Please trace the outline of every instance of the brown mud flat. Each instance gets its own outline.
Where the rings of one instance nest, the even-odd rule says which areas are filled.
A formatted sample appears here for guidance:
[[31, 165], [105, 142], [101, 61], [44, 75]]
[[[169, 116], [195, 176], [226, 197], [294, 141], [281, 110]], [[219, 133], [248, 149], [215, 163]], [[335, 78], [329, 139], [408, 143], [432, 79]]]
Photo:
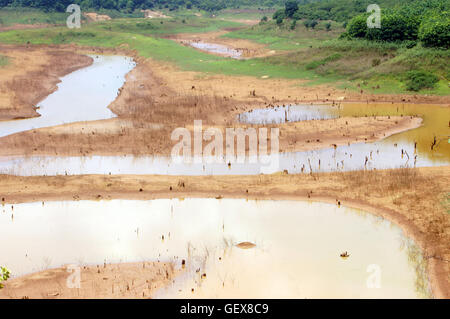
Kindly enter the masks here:
[[0, 290], [0, 299], [100, 299], [151, 298], [155, 291], [170, 284], [174, 278], [180, 271], [174, 269], [173, 263], [151, 262], [134, 263], [109, 264], [82, 266], [80, 270], [80, 278], [81, 280], [79, 288], [69, 288], [67, 282], [71, 275], [70, 268], [64, 267], [54, 269], [50, 269], [16, 278], [8, 280], [4, 288]]
[[144, 17], [147, 18], [151, 19], [154, 18], [161, 18], [159, 19], [167, 18], [171, 18], [171, 17], [166, 15], [163, 13], [159, 11], [155, 11], [147, 9], [139, 11], [144, 13]]
[[83, 67], [89, 66], [93, 60], [87, 56], [68, 51], [45, 46], [18, 46], [0, 45], [0, 52], [9, 58], [10, 63], [0, 69], [0, 120], [6, 120], [27, 118], [40, 116], [36, 111], [35, 105], [57, 89], [56, 85], [60, 82], [59, 78]]
[[[8, 136], [0, 139], [0, 156], [81, 156], [104, 155], [127, 155], [131, 154], [137, 156], [151, 155], [158, 156], [171, 156], [172, 149], [180, 140], [171, 140], [171, 134], [178, 127], [172, 123], [146, 123], [140, 124], [130, 120], [112, 119], [89, 122], [83, 122], [33, 130]], [[343, 118], [332, 120], [312, 121], [279, 125], [279, 149], [280, 153], [306, 151], [364, 142], [375, 142], [393, 134], [420, 126], [421, 119], [412, 117], [374, 117], [372, 118]], [[203, 133], [209, 128], [213, 127], [221, 131], [223, 137], [222, 150], [226, 148], [226, 131], [229, 127], [222, 125], [202, 125]], [[235, 124], [233, 128], [246, 130], [255, 128], [254, 134], [258, 134], [258, 126], [246, 126]], [[193, 139], [194, 133], [193, 122], [181, 126], [187, 128]], [[269, 129], [267, 134], [268, 138], [267, 144], [269, 151], [271, 146], [270, 130], [271, 126], [264, 126]], [[249, 152], [249, 143], [245, 143], [245, 153]], [[191, 143], [191, 153], [193, 153], [195, 144]], [[210, 142], [203, 142], [204, 150]]]
[[[178, 81], [164, 75], [163, 69], [157, 67], [153, 61], [135, 57], [138, 66], [126, 75], [126, 81], [117, 99], [108, 106], [119, 118], [108, 120], [67, 124], [50, 128], [43, 128], [11, 135], [0, 139], [0, 155], [55, 155], [66, 156], [89, 155], [121, 155], [125, 154], [144, 155], [170, 155], [172, 147], [177, 143], [170, 138], [173, 130], [178, 127], [185, 127], [192, 131], [194, 120], [202, 120], [204, 129], [213, 126], [224, 132], [226, 128], [257, 128], [262, 126], [238, 123], [237, 116], [241, 113], [257, 108], [272, 106], [263, 100], [248, 93], [244, 96], [234, 94], [226, 95], [217, 88], [198, 87], [198, 82], [192, 80], [190, 88], [181, 86], [176, 87], [171, 84], [173, 80]], [[376, 141], [397, 133], [420, 126], [421, 119], [413, 117], [350, 117], [328, 120], [299, 122], [276, 125], [280, 130], [280, 152], [313, 150], [352, 143]], [[111, 53], [107, 49], [101, 53]], [[80, 48], [78, 52], [87, 52]]]
[[259, 200], [306, 200], [326, 202], [349, 207], [359, 208], [390, 220], [401, 227], [423, 250], [433, 294], [437, 298], [450, 298], [450, 244], [450, 217], [444, 204], [450, 190], [450, 166], [444, 167], [335, 173], [303, 174], [280, 174], [249, 176], [139, 176], [132, 175], [112, 176], [99, 175], [22, 177], [6, 175], [0, 176], [0, 196], [4, 205], [26, 202], [73, 200], [96, 200], [129, 199], [147, 200], [163, 198], [245, 198]]

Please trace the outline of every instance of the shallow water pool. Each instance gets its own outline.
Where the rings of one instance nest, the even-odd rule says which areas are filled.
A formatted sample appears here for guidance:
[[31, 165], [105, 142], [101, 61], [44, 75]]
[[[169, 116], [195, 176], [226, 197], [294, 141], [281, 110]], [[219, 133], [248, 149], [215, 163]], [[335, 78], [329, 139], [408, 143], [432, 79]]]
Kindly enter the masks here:
[[[0, 264], [5, 265], [17, 276], [67, 264], [78, 265], [146, 261], [171, 261], [180, 269], [182, 260], [186, 260], [186, 269], [171, 286], [159, 291], [155, 297], [224, 298], [418, 298], [430, 296], [420, 251], [411, 240], [405, 238], [400, 228], [388, 221], [361, 211], [328, 204], [293, 201], [250, 201], [234, 199], [192, 199], [178, 200], [160, 199], [149, 201], [104, 201], [54, 202], [7, 205], [0, 210], [0, 242], [8, 244], [2, 246]], [[250, 249], [241, 249], [235, 246], [243, 241], [257, 245]], [[348, 251], [350, 258], [342, 259], [339, 254]]]

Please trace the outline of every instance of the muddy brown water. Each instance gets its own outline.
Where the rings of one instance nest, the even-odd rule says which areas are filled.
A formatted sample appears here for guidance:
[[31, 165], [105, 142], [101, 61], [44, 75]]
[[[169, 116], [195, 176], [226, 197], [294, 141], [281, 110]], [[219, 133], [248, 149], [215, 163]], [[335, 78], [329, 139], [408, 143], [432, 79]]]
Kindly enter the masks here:
[[[0, 264], [5, 265], [17, 276], [68, 264], [83, 265], [125, 262], [154, 261], [170, 261], [179, 269], [185, 259], [185, 272], [170, 286], [158, 292], [154, 297], [163, 298], [403, 298], [425, 298], [431, 296], [420, 251], [410, 239], [406, 238], [400, 228], [388, 221], [358, 210], [327, 204], [296, 201], [250, 201], [235, 199], [195, 199], [175, 200], [161, 199], [148, 201], [92, 201], [29, 203], [3, 207], [0, 212], [0, 242], [9, 244], [2, 246]], [[238, 243], [248, 243], [249, 249], [239, 249]], [[344, 259], [339, 256], [345, 250], [350, 256]]]

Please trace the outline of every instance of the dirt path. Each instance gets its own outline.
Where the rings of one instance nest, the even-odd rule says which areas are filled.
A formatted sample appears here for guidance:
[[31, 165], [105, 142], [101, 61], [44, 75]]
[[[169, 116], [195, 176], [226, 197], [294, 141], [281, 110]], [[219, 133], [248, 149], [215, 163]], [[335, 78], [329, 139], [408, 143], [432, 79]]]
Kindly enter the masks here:
[[137, 263], [107, 264], [81, 267], [80, 272], [80, 278], [81, 280], [79, 288], [69, 288], [67, 284], [68, 277], [72, 274], [71, 270], [66, 267], [51, 269], [9, 280], [5, 286], [5, 288], [0, 290], [0, 299], [93, 299], [131, 298], [135, 299], [140, 298], [151, 298], [153, 294], [157, 289], [169, 285], [175, 276], [181, 271], [174, 270], [174, 265], [170, 263], [154, 262], [142, 262]]
[[59, 78], [76, 70], [87, 66], [92, 63], [92, 59], [84, 55], [77, 54], [73, 52], [45, 46], [14, 46], [0, 45], [0, 52], [4, 55], [8, 57], [8, 64], [4, 67], [0, 68], [0, 120], [6, 120], [35, 117], [40, 115], [36, 112], [35, 105], [58, 88], [56, 85], [60, 82]]
[[184, 198], [188, 197], [268, 199], [277, 200], [287, 199], [320, 201], [334, 203], [340, 202], [340, 205], [360, 208], [386, 218], [397, 224], [422, 247], [428, 262], [428, 269], [434, 295], [440, 298], [450, 298], [450, 266], [450, 222], [449, 207], [445, 205], [450, 192], [450, 167], [445, 167], [337, 173], [305, 174], [293, 175], [281, 174], [250, 176], [125, 176], [108, 176], [92, 175], [78, 176], [32, 177], [0, 176], [0, 197], [5, 205], [23, 202], [66, 200], [154, 199], [161, 198]]

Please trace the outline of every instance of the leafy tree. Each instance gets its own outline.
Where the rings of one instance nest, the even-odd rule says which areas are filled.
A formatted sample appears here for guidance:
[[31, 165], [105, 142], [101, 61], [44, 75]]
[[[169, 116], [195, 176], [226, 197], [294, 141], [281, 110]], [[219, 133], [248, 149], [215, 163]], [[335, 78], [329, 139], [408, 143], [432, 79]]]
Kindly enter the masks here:
[[286, 15], [285, 10], [281, 9], [279, 10], [278, 10], [274, 13], [272, 18], [274, 19], [272, 20], [276, 20], [280, 19], [282, 20], [286, 18]]
[[442, 13], [434, 13], [425, 18], [422, 23], [420, 27], [418, 36], [423, 45], [429, 47], [435, 47], [450, 48], [450, 12], [444, 12]]
[[299, 10], [297, 1], [293, 0], [289, 0], [291, 1], [287, 1], [285, 5], [285, 13], [287, 17], [292, 18], [294, 14]]
[[367, 33], [368, 28], [367, 27], [367, 15], [363, 14], [365, 15], [359, 15], [355, 17], [348, 23], [347, 28], [347, 32], [350, 38], [365, 38]]
[[292, 22], [290, 28], [291, 30], [295, 30], [296, 26], [297, 20], [292, 20]]
[[279, 26], [283, 23], [283, 19], [280, 17], [279, 16], [276, 20], [277, 25]]
[[313, 29], [317, 26], [318, 22], [316, 20], [312, 20], [309, 22], [309, 26]]

